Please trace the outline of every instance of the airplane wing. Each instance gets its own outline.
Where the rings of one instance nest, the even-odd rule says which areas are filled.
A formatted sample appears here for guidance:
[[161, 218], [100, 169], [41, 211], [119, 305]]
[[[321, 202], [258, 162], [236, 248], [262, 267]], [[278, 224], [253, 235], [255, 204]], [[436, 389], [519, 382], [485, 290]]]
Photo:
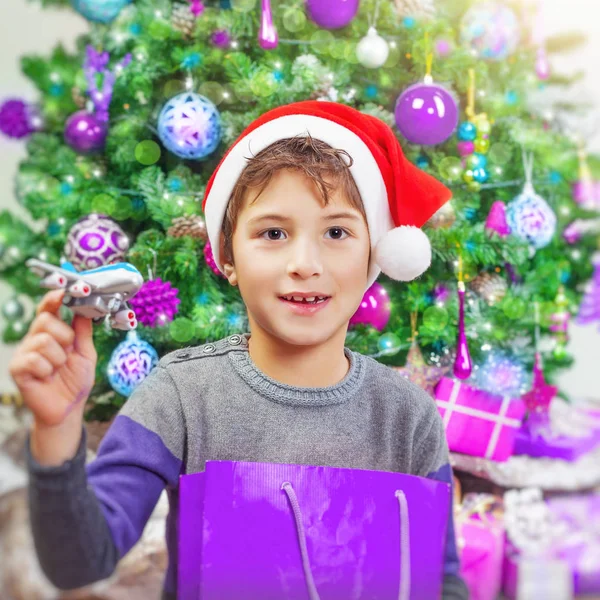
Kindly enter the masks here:
[[33, 258], [26, 261], [26, 266], [37, 275], [43, 278], [40, 285], [45, 288], [54, 289], [66, 288], [66, 292], [74, 297], [85, 297], [90, 295], [97, 286], [86, 280], [84, 274], [68, 270]]

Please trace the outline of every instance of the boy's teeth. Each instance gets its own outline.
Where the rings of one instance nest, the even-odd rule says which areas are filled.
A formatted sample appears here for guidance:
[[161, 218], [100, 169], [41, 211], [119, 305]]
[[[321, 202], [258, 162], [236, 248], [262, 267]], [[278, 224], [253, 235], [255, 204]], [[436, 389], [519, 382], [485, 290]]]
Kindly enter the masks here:
[[313, 304], [319, 303], [325, 300], [327, 298], [325, 297], [310, 297], [306, 298], [300, 297], [295, 297], [291, 296], [289, 297], [283, 296], [283, 298], [289, 301], [291, 301], [303, 303], [315, 303]]

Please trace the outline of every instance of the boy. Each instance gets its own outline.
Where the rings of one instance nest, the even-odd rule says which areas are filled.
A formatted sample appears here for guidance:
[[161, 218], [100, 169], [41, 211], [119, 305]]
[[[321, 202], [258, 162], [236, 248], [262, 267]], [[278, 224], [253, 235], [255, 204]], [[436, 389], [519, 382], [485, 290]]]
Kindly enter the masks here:
[[[11, 373], [36, 418], [28, 444], [31, 521], [42, 569], [58, 587], [73, 588], [109, 576], [120, 558], [137, 542], [162, 490], [167, 487], [171, 510], [167, 523], [167, 543], [170, 557], [163, 598], [176, 597], [177, 488], [179, 475], [203, 470], [207, 459], [289, 463], [406, 472], [452, 483], [443, 426], [431, 397], [377, 361], [343, 348], [349, 320], [381, 269], [395, 279], [410, 280], [429, 266], [431, 249], [420, 228], [449, 197], [448, 189], [406, 161], [392, 131], [378, 120], [336, 103], [309, 101], [271, 110], [253, 123], [228, 151], [208, 184], [204, 204], [207, 229], [216, 262], [231, 284], [239, 287], [248, 312], [250, 333], [168, 354], [129, 398], [104, 438], [96, 458], [85, 470], [85, 431], [82, 427], [83, 401], [91, 389], [96, 359], [89, 322], [76, 316], [72, 329], [56, 317], [62, 293], [49, 293], [38, 309], [39, 314], [11, 363]], [[466, 590], [460, 578], [452, 522], [446, 542], [444, 598], [467, 598]]]

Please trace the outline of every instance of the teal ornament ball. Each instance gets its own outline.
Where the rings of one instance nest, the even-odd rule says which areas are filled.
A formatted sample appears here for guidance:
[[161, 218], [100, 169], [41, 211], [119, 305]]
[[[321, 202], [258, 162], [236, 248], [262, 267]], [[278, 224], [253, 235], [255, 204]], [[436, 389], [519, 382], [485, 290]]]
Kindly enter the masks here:
[[476, 126], [472, 123], [467, 121], [463, 122], [459, 125], [457, 136], [459, 140], [466, 141], [472, 141], [476, 139], [477, 135], [477, 131]]
[[378, 348], [381, 353], [386, 354], [394, 354], [398, 352], [401, 346], [401, 340], [396, 334], [392, 333], [386, 333], [381, 336], [378, 341]]
[[129, 4], [132, 0], [72, 0], [72, 4], [76, 11], [90, 21], [107, 24], [114, 20], [125, 6]]

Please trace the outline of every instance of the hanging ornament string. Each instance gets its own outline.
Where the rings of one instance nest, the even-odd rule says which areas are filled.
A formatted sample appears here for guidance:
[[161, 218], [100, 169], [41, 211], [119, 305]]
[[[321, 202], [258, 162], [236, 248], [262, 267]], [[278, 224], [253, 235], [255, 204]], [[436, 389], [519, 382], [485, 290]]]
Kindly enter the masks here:
[[424, 39], [425, 51], [426, 69], [426, 73], [424, 78], [424, 82], [429, 85], [433, 83], [432, 71], [433, 59], [433, 53], [430, 46], [429, 32], [426, 30]]
[[465, 109], [465, 113], [469, 121], [472, 121], [475, 115], [475, 72], [473, 68], [470, 68], [468, 72], [469, 76], [469, 84], [467, 92], [467, 105]]
[[533, 193], [533, 178], [532, 180], [533, 173], [534, 157], [532, 152], [527, 153], [523, 145], [522, 146], [522, 158], [525, 177], [524, 189], [531, 190]]
[[411, 343], [414, 343], [418, 335], [417, 326], [417, 320], [418, 314], [416, 311], [412, 311], [410, 316], [411, 326], [411, 335], [410, 339]]
[[368, 24], [369, 29], [374, 28], [375, 28], [377, 23], [379, 19], [380, 5], [381, 0], [376, 0], [375, 6], [373, 12], [373, 14], [367, 16]]
[[157, 271], [157, 252], [152, 248], [148, 248], [148, 249], [153, 255], [153, 268], [151, 271], [150, 266], [149, 264], [148, 266], [148, 276], [149, 280], [153, 280]]
[[455, 377], [462, 379], [468, 379], [472, 372], [472, 360], [469, 351], [465, 329], [465, 296], [466, 290], [463, 278], [463, 267], [462, 250], [460, 244], [456, 244], [459, 250], [458, 265], [458, 287], [459, 308], [458, 331], [457, 348], [456, 357], [453, 370]]

